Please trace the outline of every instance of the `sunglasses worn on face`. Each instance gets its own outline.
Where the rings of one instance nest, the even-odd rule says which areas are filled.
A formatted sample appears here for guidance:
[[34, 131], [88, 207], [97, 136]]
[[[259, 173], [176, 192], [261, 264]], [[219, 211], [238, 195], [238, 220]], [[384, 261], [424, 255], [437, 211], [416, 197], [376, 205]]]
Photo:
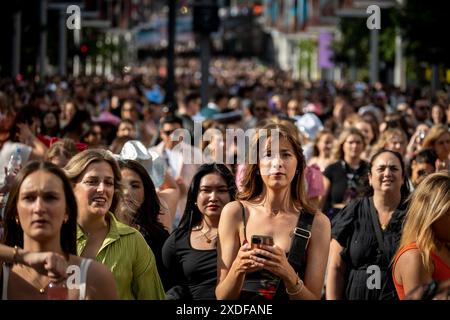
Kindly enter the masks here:
[[176, 129], [172, 130], [163, 131], [163, 132], [165, 135], [170, 136]]
[[428, 175], [428, 172], [424, 169], [422, 169], [418, 171], [417, 174], [419, 177], [426, 176]]

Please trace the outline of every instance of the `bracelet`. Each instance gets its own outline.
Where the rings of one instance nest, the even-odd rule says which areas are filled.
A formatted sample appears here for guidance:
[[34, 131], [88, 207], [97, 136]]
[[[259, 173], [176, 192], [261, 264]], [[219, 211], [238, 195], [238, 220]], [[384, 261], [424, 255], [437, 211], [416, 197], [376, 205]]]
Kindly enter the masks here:
[[18, 262], [18, 258], [19, 248], [16, 244], [16, 246], [14, 246], [13, 263], [13, 264], [17, 264]]
[[298, 276], [297, 278], [296, 287], [298, 287], [298, 289], [293, 292], [290, 292], [286, 287], [286, 293], [291, 296], [299, 294], [303, 289], [304, 287], [304, 283]]

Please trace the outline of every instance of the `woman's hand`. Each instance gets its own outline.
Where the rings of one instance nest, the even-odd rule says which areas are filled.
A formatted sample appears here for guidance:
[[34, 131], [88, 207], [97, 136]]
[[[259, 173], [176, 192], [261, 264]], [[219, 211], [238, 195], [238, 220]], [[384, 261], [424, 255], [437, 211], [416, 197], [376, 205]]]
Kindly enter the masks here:
[[52, 279], [59, 280], [67, 278], [67, 272], [68, 262], [63, 255], [57, 253], [51, 252], [27, 252], [23, 254], [22, 259], [24, 264], [31, 267], [36, 270], [39, 274], [45, 275]]
[[[272, 246], [266, 245], [260, 245], [260, 247], [253, 250], [255, 255], [252, 255], [252, 259], [259, 264], [263, 264], [263, 268], [280, 277], [285, 283], [287, 285], [292, 283], [294, 285], [297, 279], [297, 275], [292, 267], [289, 262], [283, 249], [276, 245]], [[260, 257], [256, 256], [257, 253]]]
[[[247, 243], [240, 247], [239, 251], [233, 263], [235, 269], [237, 273], [249, 273], [254, 272], [263, 268], [264, 263], [254, 260], [255, 250]], [[259, 260], [264, 260], [263, 258]]]
[[19, 128], [18, 137], [19, 141], [24, 144], [29, 145], [31, 145], [32, 141], [34, 138], [34, 136], [28, 124], [24, 123], [18, 123], [17, 126]]

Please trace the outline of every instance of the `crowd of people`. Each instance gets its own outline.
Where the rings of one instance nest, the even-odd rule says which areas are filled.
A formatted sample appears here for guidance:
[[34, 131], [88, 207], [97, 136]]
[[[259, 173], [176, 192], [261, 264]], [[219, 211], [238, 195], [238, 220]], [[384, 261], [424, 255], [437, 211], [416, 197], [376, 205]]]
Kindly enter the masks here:
[[0, 280], [0, 294], [3, 299], [29, 299], [274, 300], [308, 300], [317, 299], [378, 300], [448, 298], [450, 272], [450, 94], [444, 90], [432, 95], [424, 89], [403, 90], [383, 84], [312, 82], [295, 80], [290, 73], [262, 65], [255, 60], [215, 59], [211, 63], [210, 101], [201, 108], [199, 60], [180, 57], [176, 65], [176, 102], [165, 105], [166, 60], [158, 58], [115, 77], [47, 78], [44, 83], [22, 80], [0, 80]]

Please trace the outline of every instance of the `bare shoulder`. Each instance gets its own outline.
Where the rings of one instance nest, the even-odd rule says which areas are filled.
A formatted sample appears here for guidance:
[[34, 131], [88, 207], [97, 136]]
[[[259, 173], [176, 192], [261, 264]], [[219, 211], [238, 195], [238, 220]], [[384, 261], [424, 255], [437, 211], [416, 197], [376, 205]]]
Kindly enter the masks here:
[[420, 250], [416, 248], [411, 248], [400, 255], [394, 267], [394, 275], [396, 279], [399, 283], [413, 287], [422, 283], [426, 283], [427, 281], [431, 280], [431, 276], [434, 270], [433, 265], [431, 267], [432, 270], [427, 271], [424, 265], [422, 260], [422, 256]]
[[331, 224], [329, 219], [326, 215], [319, 211], [315, 211], [314, 216], [315, 216], [313, 224], [312, 229], [321, 232], [326, 232], [331, 233]]
[[402, 266], [400, 265], [408, 266], [408, 268], [419, 265], [422, 265], [422, 258], [420, 250], [417, 248], [412, 248], [402, 253], [398, 258], [397, 262], [397, 266]]
[[319, 211], [315, 211], [317, 212], [314, 212], [314, 219], [313, 224], [311, 230], [312, 238], [314, 239], [321, 240], [317, 243], [329, 243], [331, 240], [331, 224], [329, 219], [326, 215]]
[[228, 203], [227, 203], [222, 210], [221, 217], [222, 220], [225, 216], [225, 219], [237, 220], [236, 219], [242, 220], [242, 207], [240, 202], [238, 201], [232, 201]]

